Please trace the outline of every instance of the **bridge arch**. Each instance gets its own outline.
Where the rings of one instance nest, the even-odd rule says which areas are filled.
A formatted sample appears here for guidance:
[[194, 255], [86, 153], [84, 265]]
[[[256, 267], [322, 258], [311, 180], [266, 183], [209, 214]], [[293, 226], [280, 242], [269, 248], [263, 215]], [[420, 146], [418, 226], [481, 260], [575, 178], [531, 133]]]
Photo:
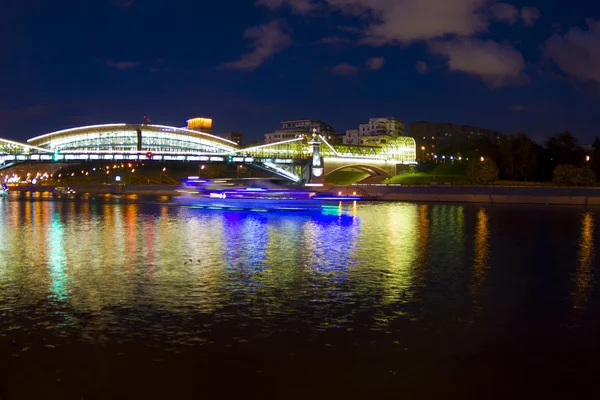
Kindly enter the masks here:
[[371, 176], [385, 176], [386, 178], [393, 177], [390, 173], [384, 169], [374, 166], [370, 165], [358, 164], [348, 164], [331, 170], [327, 172], [325, 176], [327, 176], [335, 172], [347, 169], [356, 169], [367, 173]]
[[62, 130], [35, 137], [27, 141], [29, 145], [53, 151], [84, 152], [113, 152], [117, 151], [130, 152], [140, 151], [189, 153], [226, 154], [236, 151], [238, 147], [235, 142], [207, 133], [198, 131], [161, 125], [111, 124], [86, 126]]

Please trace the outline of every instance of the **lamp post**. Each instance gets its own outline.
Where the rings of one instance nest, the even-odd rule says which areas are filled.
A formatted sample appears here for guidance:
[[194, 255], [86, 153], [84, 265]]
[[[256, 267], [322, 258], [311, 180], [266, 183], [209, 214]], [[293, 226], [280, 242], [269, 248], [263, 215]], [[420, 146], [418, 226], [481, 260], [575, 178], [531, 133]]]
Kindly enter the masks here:
[[162, 177], [163, 175], [166, 171], [166, 167], [163, 167], [160, 173], [159, 178], [159, 183], [162, 184]]

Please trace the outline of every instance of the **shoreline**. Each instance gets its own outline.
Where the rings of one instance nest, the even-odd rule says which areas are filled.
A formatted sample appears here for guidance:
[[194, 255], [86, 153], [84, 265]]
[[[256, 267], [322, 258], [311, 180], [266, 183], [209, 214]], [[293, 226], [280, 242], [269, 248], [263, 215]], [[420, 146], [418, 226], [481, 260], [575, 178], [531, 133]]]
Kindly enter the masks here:
[[[408, 186], [379, 184], [375, 185], [362, 185], [358, 184], [350, 186], [326, 186], [326, 190], [345, 195], [356, 192], [369, 200], [378, 201], [390, 201], [452, 203], [509, 204], [569, 205], [586, 206], [600, 206], [600, 188], [566, 187], [528, 187], [524, 186], [516, 187], [478, 186]], [[79, 194], [102, 195], [177, 196], [176, 185], [111, 185], [76, 185], [70, 186]], [[49, 192], [56, 186], [22, 186], [9, 188], [9, 192], [35, 192], [40, 193]]]
[[600, 206], [600, 188], [585, 187], [543, 187], [511, 186], [507, 187], [489, 186], [419, 186], [381, 185], [359, 185], [351, 186], [368, 196], [381, 201], [435, 202], [456, 203], [508, 204], [572, 205], [585, 206]]

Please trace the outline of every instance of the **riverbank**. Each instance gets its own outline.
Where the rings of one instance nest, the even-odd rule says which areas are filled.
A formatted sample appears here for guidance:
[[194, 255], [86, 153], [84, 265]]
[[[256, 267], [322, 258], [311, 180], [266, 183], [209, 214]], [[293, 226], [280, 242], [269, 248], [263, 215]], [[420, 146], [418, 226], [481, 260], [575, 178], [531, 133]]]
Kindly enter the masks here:
[[383, 201], [434, 202], [465, 203], [508, 204], [534, 204], [559, 205], [600, 206], [600, 188], [554, 187], [506, 187], [484, 186], [412, 186], [390, 185], [362, 185], [358, 184], [344, 190], [358, 190], [365, 196]]
[[[436, 202], [459, 203], [510, 204], [576, 205], [581, 206], [600, 206], [600, 188], [550, 187], [507, 187], [485, 186], [411, 186], [378, 184], [372, 185], [364, 185], [359, 184], [350, 186], [327, 186], [326, 190], [346, 195], [355, 193], [376, 201]], [[178, 194], [176, 185], [116, 185], [92, 185], [70, 186], [79, 194], [104, 195], [174, 196]], [[49, 186], [21, 186], [9, 188], [11, 192], [49, 192], [55, 187]]]
[[[175, 189], [179, 186], [173, 185], [127, 185], [109, 184], [107, 185], [74, 185], [68, 186], [78, 194], [103, 195], [130, 195], [153, 196], [174, 196], [179, 193]], [[51, 192], [56, 186], [11, 186], [9, 189], [10, 192], [18, 192], [22, 193], [31, 192], [42, 193], [47, 192]]]

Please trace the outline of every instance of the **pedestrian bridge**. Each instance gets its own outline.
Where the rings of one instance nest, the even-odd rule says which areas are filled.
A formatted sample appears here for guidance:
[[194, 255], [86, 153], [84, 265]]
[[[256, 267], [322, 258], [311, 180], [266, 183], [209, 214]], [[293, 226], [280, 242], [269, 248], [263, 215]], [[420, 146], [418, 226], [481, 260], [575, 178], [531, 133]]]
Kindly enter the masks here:
[[324, 175], [339, 170], [351, 168], [365, 171], [373, 175], [393, 176], [404, 166], [416, 163], [416, 146], [413, 138], [400, 137], [379, 146], [361, 146], [330, 144], [323, 136], [300, 135], [294, 139], [265, 145], [241, 147], [234, 142], [205, 132], [161, 125], [135, 124], [106, 124], [80, 127], [53, 132], [32, 138], [23, 143], [0, 138], [0, 169], [23, 163], [71, 163], [129, 161], [217, 163], [235, 163], [263, 169], [297, 182], [304, 181], [303, 169], [312, 155], [311, 139], [322, 142], [320, 152], [324, 162]]

